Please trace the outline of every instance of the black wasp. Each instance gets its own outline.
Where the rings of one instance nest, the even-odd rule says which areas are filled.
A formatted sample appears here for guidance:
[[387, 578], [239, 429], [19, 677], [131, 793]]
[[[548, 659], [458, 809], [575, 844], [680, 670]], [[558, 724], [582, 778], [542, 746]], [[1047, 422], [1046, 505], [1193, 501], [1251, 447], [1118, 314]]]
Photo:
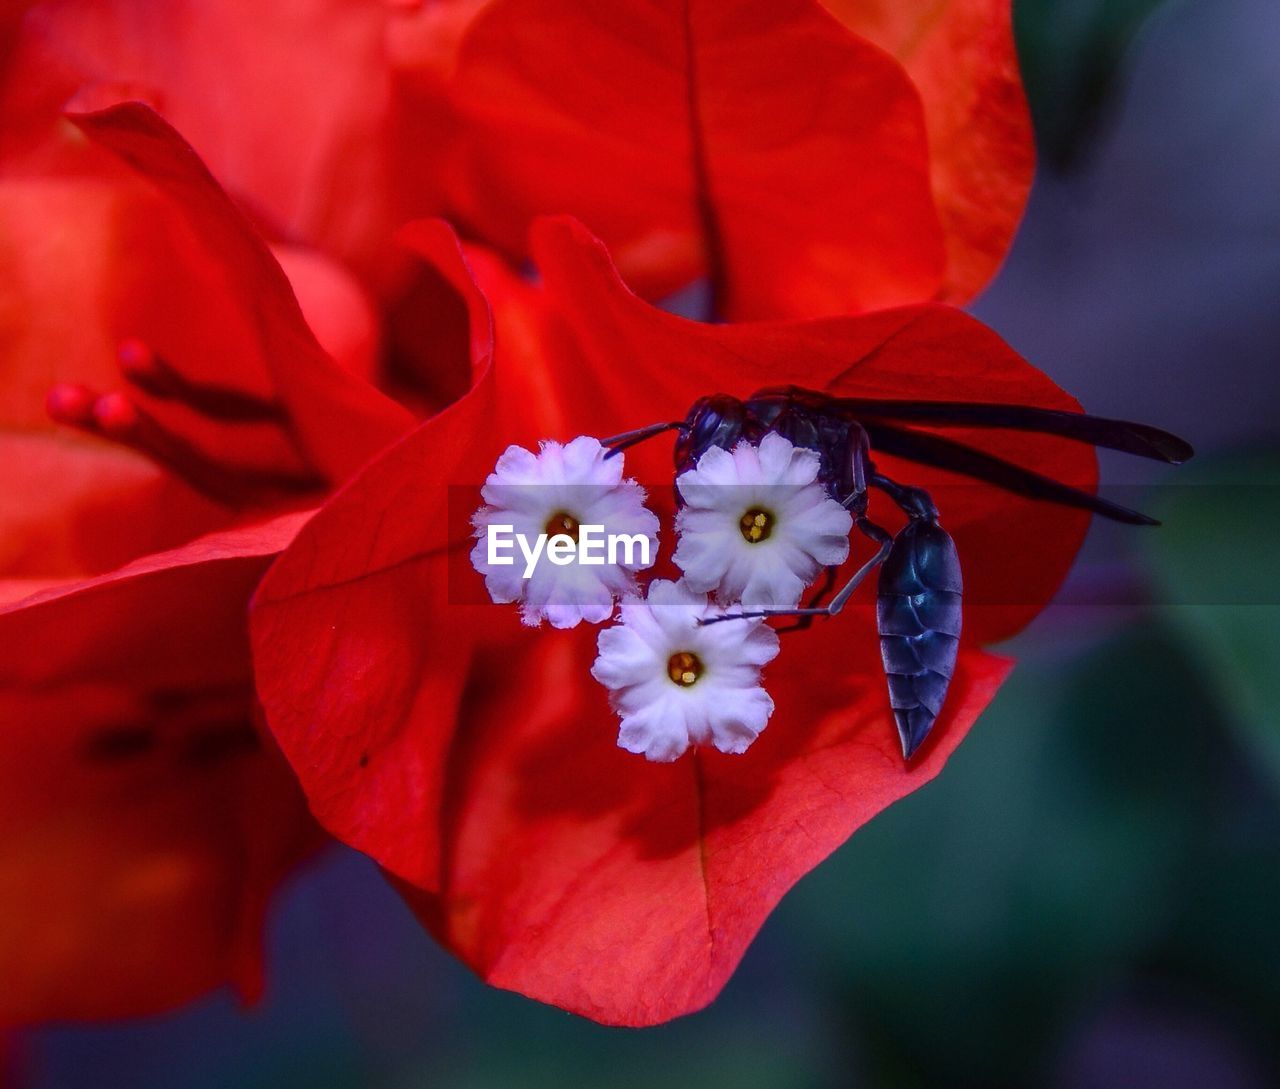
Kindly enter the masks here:
[[[877, 624], [890, 699], [905, 758], [909, 759], [924, 741], [942, 707], [955, 666], [961, 628], [961, 572], [955, 544], [939, 523], [938, 510], [926, 490], [894, 481], [876, 470], [872, 450], [980, 480], [1014, 493], [1087, 510], [1130, 525], [1156, 525], [1154, 519], [952, 439], [902, 426], [910, 423], [1018, 430], [1054, 435], [1177, 465], [1193, 456], [1192, 446], [1174, 435], [1145, 425], [1029, 406], [983, 403], [839, 398], [793, 386], [764, 388], [744, 401], [722, 393], [698, 399], [682, 421], [659, 423], [603, 440], [613, 454], [671, 429], [679, 433], [674, 455], [677, 474], [693, 468], [706, 449], [732, 449], [741, 439], [756, 444], [770, 431], [820, 455], [820, 481], [832, 497], [852, 511], [856, 526], [878, 549], [825, 605], [820, 603], [833, 586], [835, 572], [804, 608], [735, 613], [706, 623], [749, 617], [795, 617], [802, 628], [818, 616], [835, 616], [871, 570], [880, 567], [877, 601]], [[908, 516], [906, 525], [894, 536], [867, 517], [868, 489], [879, 489]]]

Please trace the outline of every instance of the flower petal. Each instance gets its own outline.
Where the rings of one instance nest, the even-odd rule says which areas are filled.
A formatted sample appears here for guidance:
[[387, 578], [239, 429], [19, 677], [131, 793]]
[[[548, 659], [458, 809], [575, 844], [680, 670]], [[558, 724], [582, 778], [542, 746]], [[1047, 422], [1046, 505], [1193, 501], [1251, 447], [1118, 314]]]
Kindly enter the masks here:
[[393, 5], [350, 0], [304, 0], [264, 6], [245, 0], [209, 4], [193, 0], [68, 0], [37, 5], [18, 38], [5, 122], [11, 138], [23, 124], [44, 123], [83, 87], [95, 93], [103, 106], [112, 98], [147, 100], [193, 142], [221, 182], [274, 228], [274, 237], [301, 240], [368, 266], [402, 215], [389, 174], [390, 154], [397, 151], [392, 116], [395, 101], [385, 39], [403, 20]]
[[262, 927], [268, 899], [284, 874], [319, 842], [304, 801], [277, 752], [257, 735], [245, 623], [246, 600], [260, 574], [308, 516], [303, 513], [213, 535], [97, 579], [56, 586], [0, 609], [0, 730], [7, 757], [0, 769], [0, 918], [0, 1023], [133, 1016], [170, 1008], [229, 981], [250, 999], [260, 992]]
[[941, 283], [942, 235], [930, 194], [922, 111], [910, 81], [895, 60], [842, 28], [815, 0], [779, 4], [757, 0], [698, 5], [685, 0], [617, 0], [593, 6], [570, 0], [494, 0], [474, 23], [462, 44], [453, 95], [462, 112], [456, 202], [461, 218], [511, 253], [525, 253], [528, 223], [539, 213], [564, 210], [582, 218], [613, 247], [629, 280], [647, 295], [663, 294], [707, 273], [722, 282], [722, 316], [736, 318], [845, 313], [933, 297]]
[[851, 29], [887, 51], [902, 63], [922, 97], [929, 140], [932, 188], [946, 238], [947, 267], [942, 299], [956, 303], [967, 302], [989, 282], [1006, 254], [1029, 195], [1034, 165], [1034, 149], [1030, 117], [1019, 75], [1009, 0], [822, 0], [825, 5]]
[[[128, 103], [94, 113], [76, 115], [71, 119], [91, 140], [116, 154], [175, 201], [199, 240], [229, 270], [231, 287], [244, 313], [254, 316], [260, 338], [261, 360], [289, 411], [296, 435], [313, 465], [338, 482], [411, 425], [412, 416], [367, 382], [343, 370], [321, 349], [303, 317], [292, 288], [275, 258], [182, 138], [145, 105]], [[344, 420], [341, 429], [331, 426], [337, 416]]]
[[[555, 713], [541, 703], [533, 715], [514, 715], [515, 703], [536, 684], [534, 669], [562, 678], [573, 648], [543, 644], [523, 659], [511, 686], [491, 690], [495, 716], [468, 723], [475, 743], [457, 773], [466, 785], [466, 803], [450, 810], [452, 845], [447, 894], [432, 897], [397, 883], [430, 928], [488, 981], [610, 1024], [656, 1024], [706, 1005], [722, 988], [767, 914], [790, 886], [876, 813], [933, 777], [998, 687], [1009, 663], [978, 652], [964, 652], [952, 696], [929, 750], [907, 770], [884, 716], [879, 677], [833, 669], [819, 642], [803, 670], [794, 667], [808, 647], [794, 647], [770, 669], [770, 682], [777, 707], [767, 732], [743, 755], [700, 752], [663, 766], [616, 748], [604, 709], [577, 700]], [[486, 683], [497, 682], [498, 661], [482, 661]]]

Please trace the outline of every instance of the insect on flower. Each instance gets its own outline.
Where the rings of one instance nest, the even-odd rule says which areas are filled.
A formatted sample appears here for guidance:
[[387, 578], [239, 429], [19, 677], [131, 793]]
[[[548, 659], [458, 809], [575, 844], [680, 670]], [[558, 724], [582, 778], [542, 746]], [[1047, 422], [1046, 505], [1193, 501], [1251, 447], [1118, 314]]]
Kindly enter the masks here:
[[[583, 623], [569, 631], [521, 630], [514, 609], [472, 607], [480, 576], [467, 578], [468, 600], [458, 600], [455, 571], [474, 543], [462, 517], [439, 518], [460, 487], [469, 498], [512, 442], [536, 452], [539, 437], [607, 436], [675, 418], [707, 392], [746, 393], [789, 382], [838, 396], [945, 401], [984, 399], [1079, 414], [1075, 400], [967, 314], [934, 304], [819, 322], [693, 323], [658, 310], [626, 290], [600, 242], [571, 220], [541, 222], [535, 243], [543, 295], [475, 282], [451, 234], [435, 224], [416, 228], [414, 245], [464, 289], [474, 326], [475, 389], [374, 459], [307, 524], [299, 541], [266, 575], [251, 610], [256, 682], [269, 722], [324, 827], [384, 865], [432, 933], [487, 981], [609, 1024], [648, 1025], [700, 1009], [720, 991], [780, 896], [869, 820], [940, 773], [1008, 676], [1013, 663], [981, 648], [1013, 635], [1044, 606], [1076, 553], [1090, 513], [980, 483], [944, 492], [935, 480], [954, 476], [874, 452], [881, 473], [931, 489], [966, 569], [965, 630], [945, 704], [924, 746], [903, 761], [872, 624], [843, 622], [780, 638], [782, 653], [756, 666], [732, 648], [753, 629], [770, 642], [783, 622], [760, 618], [698, 626], [699, 609], [739, 612], [741, 604], [670, 601], [694, 617], [641, 647]], [[655, 763], [618, 747], [619, 718], [648, 707], [647, 677], [687, 711], [728, 711], [710, 687], [723, 678], [735, 699], [766, 688], [774, 710], [744, 754], [727, 756], [702, 734], [672, 763]], [[954, 437], [1087, 491], [1095, 485], [1093, 448], [1055, 436], [968, 428]], [[643, 482], [665, 529], [672, 527], [670, 451], [657, 440], [625, 452], [625, 474]], [[546, 330], [545, 351], [519, 337], [489, 335], [504, 313], [521, 328]], [[638, 605], [662, 606], [661, 581], [676, 576], [667, 550]], [[888, 499], [875, 493], [868, 514], [892, 531], [904, 521]], [[723, 726], [746, 741], [749, 704]], [[633, 652], [637, 669], [625, 674], [617, 655]], [[646, 724], [666, 729], [679, 723], [662, 716]]]
[[680, 540], [673, 558], [694, 591], [715, 591], [719, 602], [755, 608], [795, 608], [805, 589], [824, 567], [837, 567], [848, 559], [852, 516], [844, 506], [832, 499], [818, 478], [821, 462], [815, 451], [796, 446], [777, 433], [770, 433], [757, 445], [740, 440], [731, 452], [718, 447], [708, 449], [696, 467], [679, 475], [676, 485], [683, 505], [675, 521]]
[[[902, 423], [1008, 429], [1052, 435], [1174, 464], [1190, 459], [1194, 451], [1186, 441], [1151, 426], [1029, 406], [941, 401], [898, 401], [840, 398], [792, 386], [762, 389], [744, 401], [721, 393], [697, 400], [682, 421], [659, 423], [603, 440], [611, 456], [669, 430], [679, 432], [674, 455], [678, 475], [695, 472], [718, 450], [732, 450], [744, 441], [764, 451], [773, 435], [819, 455], [817, 478], [830, 497], [852, 515], [853, 525], [876, 545], [876, 551], [824, 605], [834, 583], [835, 567], [829, 567], [827, 583], [803, 607], [753, 608], [697, 619], [700, 625], [778, 617], [796, 618], [792, 629], [808, 627], [815, 617], [835, 617], [872, 570], [880, 569], [877, 599], [877, 627], [892, 709], [905, 759], [910, 759], [927, 737], [943, 705], [956, 664], [962, 620], [962, 581], [958, 554], [929, 492], [879, 473], [872, 458], [873, 449], [914, 463], [941, 468], [1021, 495], [1085, 509], [1123, 523], [1155, 526], [1154, 519], [947, 437], [903, 427]], [[867, 516], [869, 489], [881, 491], [908, 516], [906, 524], [894, 535]], [[779, 513], [762, 507], [742, 511], [740, 529], [746, 542], [762, 540], [770, 531]]]

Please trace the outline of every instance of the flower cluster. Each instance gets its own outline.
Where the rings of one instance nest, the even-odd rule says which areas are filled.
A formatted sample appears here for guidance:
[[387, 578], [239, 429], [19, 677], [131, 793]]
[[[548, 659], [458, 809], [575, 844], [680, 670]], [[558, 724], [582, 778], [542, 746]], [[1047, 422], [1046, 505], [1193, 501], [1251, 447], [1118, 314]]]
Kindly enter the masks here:
[[[839, 566], [848, 556], [852, 515], [818, 483], [820, 456], [770, 432], [757, 445], [743, 440], [731, 451], [713, 447], [675, 481], [683, 503], [675, 522], [678, 542], [673, 559], [685, 575], [678, 583], [656, 580], [642, 596], [634, 578], [636, 569], [653, 565], [658, 518], [645, 508], [643, 490], [622, 476], [623, 455], [611, 456], [596, 438], [579, 437], [566, 446], [545, 441], [537, 455], [516, 445], [504, 452], [481, 492], [487, 503], [474, 516], [477, 542], [470, 556], [495, 603], [520, 602], [523, 621], [534, 626], [546, 618], [558, 629], [609, 619], [621, 597], [620, 624], [602, 632], [592, 675], [608, 689], [622, 721], [617, 744], [654, 761], [671, 762], [694, 745], [710, 745], [725, 753], [743, 753], [766, 726], [774, 704], [760, 684], [760, 668], [778, 653], [777, 635], [757, 616], [709, 626], [710, 617], [732, 617], [731, 606], [787, 610], [798, 605], [804, 589], [823, 568]], [[523, 573], [511, 558], [498, 565], [491, 553], [491, 535], [497, 526], [511, 527], [519, 538], [555, 541], [562, 534], [580, 544], [582, 527], [597, 526], [608, 536], [640, 532], [652, 546], [643, 565], [617, 555], [594, 567], [583, 561], [555, 565], [547, 547], [538, 550]]]

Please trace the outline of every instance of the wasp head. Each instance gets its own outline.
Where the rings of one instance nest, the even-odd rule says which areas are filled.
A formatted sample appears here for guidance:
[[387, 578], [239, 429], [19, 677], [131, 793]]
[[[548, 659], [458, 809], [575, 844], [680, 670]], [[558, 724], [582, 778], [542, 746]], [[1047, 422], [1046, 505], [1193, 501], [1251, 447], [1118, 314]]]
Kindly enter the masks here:
[[692, 468], [706, 451], [713, 447], [730, 449], [743, 437], [747, 422], [747, 414], [743, 401], [728, 395], [716, 394], [701, 398], [691, 407], [681, 428], [675, 451], [675, 460], [678, 472]]

